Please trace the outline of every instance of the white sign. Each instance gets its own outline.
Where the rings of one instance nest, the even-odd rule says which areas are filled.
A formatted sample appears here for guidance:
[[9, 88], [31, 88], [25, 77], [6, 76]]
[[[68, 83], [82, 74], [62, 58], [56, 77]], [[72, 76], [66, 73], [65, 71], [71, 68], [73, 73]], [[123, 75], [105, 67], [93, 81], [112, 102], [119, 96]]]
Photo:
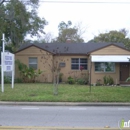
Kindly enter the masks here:
[[4, 52], [3, 54], [2, 52], [3, 60], [3, 71], [7, 71], [5, 72], [9, 71], [13, 71], [14, 69], [14, 54], [13, 54], [9, 52]]
[[13, 54], [9, 52], [5, 52], [5, 36], [3, 33], [3, 40], [2, 38], [3, 43], [2, 46], [3, 44], [2, 49], [3, 52], [1, 52], [1, 89], [3, 93], [4, 91], [4, 71], [8, 72], [7, 71], [13, 72], [12, 73], [12, 80], [11, 87], [14, 88], [14, 66], [15, 68], [14, 64], [15, 66], [14, 61], [15, 57], [14, 59], [14, 54]]

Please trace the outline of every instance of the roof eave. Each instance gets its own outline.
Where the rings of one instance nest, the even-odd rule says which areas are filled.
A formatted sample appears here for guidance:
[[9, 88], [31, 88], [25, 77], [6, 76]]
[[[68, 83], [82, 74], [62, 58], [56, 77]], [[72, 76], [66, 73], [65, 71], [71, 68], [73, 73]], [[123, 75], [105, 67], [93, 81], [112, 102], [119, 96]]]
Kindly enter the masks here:
[[49, 53], [54, 54], [52, 55], [56, 54], [45, 49], [40, 47], [33, 44], [32, 44], [28, 46], [15, 52], [14, 54], [15, 54], [24, 50], [33, 46], [43, 50], [48, 52]]

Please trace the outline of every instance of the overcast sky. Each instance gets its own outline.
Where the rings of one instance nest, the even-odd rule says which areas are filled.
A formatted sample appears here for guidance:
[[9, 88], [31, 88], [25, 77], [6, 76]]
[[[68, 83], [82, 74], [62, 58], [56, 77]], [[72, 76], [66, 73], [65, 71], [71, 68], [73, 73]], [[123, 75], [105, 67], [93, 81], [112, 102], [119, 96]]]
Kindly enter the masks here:
[[[96, 36], [100, 33], [101, 33], [112, 30], [119, 30], [123, 28], [129, 29], [130, 31], [130, 0], [40, 0], [39, 15], [40, 17], [44, 17], [49, 23], [45, 28], [45, 30], [43, 30], [47, 33], [50, 32], [55, 36], [59, 35], [58, 34], [58, 24], [62, 21], [67, 22], [68, 20], [72, 21], [73, 26], [74, 25], [79, 22], [82, 22], [82, 26], [87, 28], [86, 31], [86, 32], [83, 37], [84, 37], [85, 41], [91, 40], [96, 34]], [[102, 3], [104, 1], [107, 2], [113, 2], [111, 3]], [[70, 1], [73, 3], [66, 3], [66, 1]], [[80, 2], [82, 3], [74, 3], [75, 1]], [[54, 2], [49, 2], [49, 1], [53, 1]], [[101, 3], [97, 3], [100, 2], [102, 2]], [[56, 2], [59, 1], [61, 2]], [[120, 3], [115, 3], [118, 2]]]

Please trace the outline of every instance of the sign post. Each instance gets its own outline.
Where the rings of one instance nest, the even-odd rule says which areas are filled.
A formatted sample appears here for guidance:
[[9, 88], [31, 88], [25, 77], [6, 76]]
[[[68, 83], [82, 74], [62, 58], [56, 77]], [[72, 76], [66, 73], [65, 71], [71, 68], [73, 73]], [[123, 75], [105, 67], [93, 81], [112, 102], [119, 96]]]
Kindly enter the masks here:
[[14, 54], [13, 54], [9, 52], [5, 52], [4, 38], [4, 34], [3, 36], [3, 52], [1, 52], [1, 84], [2, 92], [4, 92], [4, 72], [12, 72], [12, 79], [11, 82], [12, 80], [11, 87], [14, 88]]
[[[4, 64], [4, 58], [3, 60], [4, 56], [3, 57], [5, 50], [5, 35], [3, 33], [3, 40], [2, 38], [3, 43], [2, 46], [1, 59], [1, 88], [3, 93], [4, 91], [4, 72], [3, 68]], [[3, 55], [2, 53], [3, 51]]]

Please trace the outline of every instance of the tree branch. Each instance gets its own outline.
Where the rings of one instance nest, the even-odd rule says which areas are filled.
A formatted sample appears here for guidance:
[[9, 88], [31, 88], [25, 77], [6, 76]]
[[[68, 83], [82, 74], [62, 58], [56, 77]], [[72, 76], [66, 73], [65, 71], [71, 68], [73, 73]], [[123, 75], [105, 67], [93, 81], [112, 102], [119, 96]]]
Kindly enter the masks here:
[[1, 0], [0, 3], [0, 7], [5, 1], [5, 0]]

